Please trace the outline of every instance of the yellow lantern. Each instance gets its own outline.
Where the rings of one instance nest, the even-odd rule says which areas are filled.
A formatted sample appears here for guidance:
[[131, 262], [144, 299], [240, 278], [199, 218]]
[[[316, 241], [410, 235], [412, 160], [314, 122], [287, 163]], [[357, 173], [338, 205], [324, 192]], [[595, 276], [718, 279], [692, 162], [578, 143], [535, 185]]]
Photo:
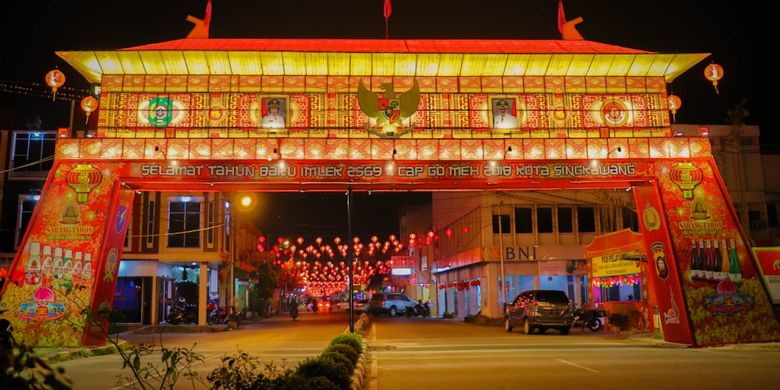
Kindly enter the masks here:
[[714, 87], [717, 94], [719, 94], [718, 85], [718, 81], [724, 76], [724, 71], [722, 67], [718, 64], [712, 63], [705, 68], [704, 73], [705, 77], [710, 81], [711, 81]]
[[672, 113], [673, 119], [673, 121], [676, 121], [675, 114], [676, 116], [676, 112], [681, 106], [681, 99], [677, 96], [672, 94], [667, 97], [667, 100], [669, 109]]
[[85, 113], [86, 117], [85, 123], [88, 123], [89, 117], [91, 113], [95, 111], [98, 107], [98, 101], [92, 96], [88, 96], [81, 99], [80, 106]]
[[65, 76], [62, 72], [57, 69], [55, 69], [48, 72], [45, 77], [45, 81], [48, 86], [52, 88], [52, 96], [54, 102], [56, 95], [57, 89], [63, 85], [66, 80]]

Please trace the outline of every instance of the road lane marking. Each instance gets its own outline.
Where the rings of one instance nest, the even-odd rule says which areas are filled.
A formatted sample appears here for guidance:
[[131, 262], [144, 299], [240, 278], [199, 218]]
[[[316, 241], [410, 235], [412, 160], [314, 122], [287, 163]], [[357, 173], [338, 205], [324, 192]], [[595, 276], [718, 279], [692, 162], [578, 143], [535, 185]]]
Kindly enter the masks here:
[[371, 372], [369, 386], [369, 390], [378, 390], [378, 379], [379, 381], [378, 372], [378, 360], [376, 352], [371, 352]]
[[555, 359], [559, 362], [575, 367], [580, 368], [587, 371], [595, 373], [599, 373], [599, 371], [580, 365], [563, 359]]
[[371, 332], [372, 334], [371, 339], [372, 343], [375, 343], [376, 341], [376, 323], [372, 323]]

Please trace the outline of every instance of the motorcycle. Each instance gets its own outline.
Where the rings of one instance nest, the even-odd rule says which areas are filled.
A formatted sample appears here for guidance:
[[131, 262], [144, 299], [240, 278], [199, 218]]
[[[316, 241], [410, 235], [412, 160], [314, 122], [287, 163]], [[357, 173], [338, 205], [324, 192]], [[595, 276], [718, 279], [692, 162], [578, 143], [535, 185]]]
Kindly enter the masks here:
[[602, 321], [599, 319], [606, 317], [606, 311], [599, 309], [576, 309], [574, 312], [574, 320], [573, 327], [581, 327], [582, 329], [587, 328], [594, 332], [595, 332], [601, 329], [603, 325]]
[[408, 307], [404, 313], [406, 317], [412, 317], [421, 316], [424, 318], [430, 317], [430, 308], [427, 302], [423, 304], [420, 300], [418, 303], [413, 306]]
[[[13, 360], [13, 348], [15, 344], [12, 333], [13, 328], [9, 320], [2, 318], [0, 321], [0, 368], [0, 372], [5, 373], [7, 369], [11, 367]], [[0, 310], [0, 314], [1, 314], [7, 310]]]
[[290, 309], [290, 315], [293, 321], [296, 320], [296, 319], [298, 315], [298, 309], [297, 305], [293, 305]]
[[207, 308], [208, 313], [207, 314], [207, 324], [210, 325], [224, 324], [226, 316], [224, 312], [218, 305], [214, 304], [210, 304]]
[[167, 324], [176, 325], [182, 323], [197, 323], [197, 305], [185, 304], [187, 303], [181, 301], [173, 306], [166, 320]]

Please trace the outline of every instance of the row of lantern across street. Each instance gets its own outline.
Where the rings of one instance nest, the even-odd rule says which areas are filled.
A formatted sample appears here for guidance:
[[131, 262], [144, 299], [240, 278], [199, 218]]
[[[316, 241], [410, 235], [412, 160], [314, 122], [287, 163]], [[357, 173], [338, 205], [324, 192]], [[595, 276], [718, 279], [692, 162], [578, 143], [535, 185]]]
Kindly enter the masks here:
[[[58, 88], [65, 84], [66, 78], [64, 74], [56, 68], [47, 73], [45, 77], [45, 81], [48, 86], [52, 88], [52, 100], [56, 100], [56, 93]], [[711, 63], [704, 69], [704, 74], [707, 79], [712, 82], [716, 92], [719, 94], [718, 83], [722, 78], [724, 74], [723, 68], [719, 64]], [[86, 115], [87, 121], [91, 113], [98, 109], [98, 102], [96, 98], [92, 96], [87, 96], [82, 99], [80, 106]], [[681, 108], [682, 104], [681, 99], [672, 93], [667, 96], [667, 101], [668, 107], [672, 114], [673, 120], [676, 120], [676, 112]]]
[[455, 288], [459, 291], [482, 285], [479, 279], [471, 279], [473, 280], [455, 281], [456, 282], [443, 283], [438, 286], [439, 289]]
[[[47, 73], [44, 78], [46, 83], [52, 90], [52, 101], [56, 100], [56, 93], [59, 87], [63, 86], [65, 84], [66, 78], [64, 74], [56, 68]], [[92, 112], [96, 111], [98, 107], [98, 100], [94, 97], [90, 95], [83, 98], [80, 103], [80, 107], [86, 113], [86, 119], [85, 123], [87, 123]]]
[[[403, 242], [394, 235], [389, 235], [387, 240], [381, 241], [375, 234], [366, 242], [361, 242], [360, 237], [353, 237], [351, 243], [345, 242], [339, 237], [335, 237], [330, 244], [321, 237], [317, 237], [313, 243], [307, 244], [303, 236], [293, 240], [279, 237], [274, 245], [270, 245], [265, 235], [259, 235], [257, 242], [257, 250], [261, 252], [271, 252], [275, 258], [271, 263], [280, 267], [282, 272], [282, 278], [294, 285], [305, 286], [308, 294], [316, 296], [327, 295], [346, 290], [349, 281], [347, 260], [353, 259], [353, 275], [355, 284], [368, 284], [372, 278], [378, 275], [384, 277], [391, 274], [393, 266], [393, 256], [407, 256], [411, 248], [432, 245], [439, 237], [432, 231], [428, 231], [423, 238], [414, 233], [409, 234], [408, 241]], [[452, 235], [452, 229], [446, 229], [447, 238]], [[467, 228], [463, 231], [468, 232]]]

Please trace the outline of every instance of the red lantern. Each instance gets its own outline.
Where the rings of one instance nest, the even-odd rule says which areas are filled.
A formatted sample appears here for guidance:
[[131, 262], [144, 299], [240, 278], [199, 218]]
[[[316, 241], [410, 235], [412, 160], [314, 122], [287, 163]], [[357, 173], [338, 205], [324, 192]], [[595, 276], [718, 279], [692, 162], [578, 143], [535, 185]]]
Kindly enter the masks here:
[[704, 73], [705, 77], [710, 81], [711, 81], [714, 87], [717, 94], [719, 94], [718, 85], [718, 81], [724, 76], [724, 71], [722, 67], [718, 64], [712, 63], [705, 68]]
[[676, 120], [675, 116], [678, 109], [679, 110], [681, 106], [681, 99], [677, 96], [672, 94], [667, 97], [668, 106], [670, 111], [671, 111], [673, 116], [673, 120]]
[[678, 163], [670, 172], [669, 176], [672, 182], [678, 186], [683, 192], [683, 199], [689, 199], [693, 198], [693, 189], [702, 181], [703, 175], [700, 169], [688, 161], [682, 163]]
[[445, 233], [449, 239], [452, 236], [453, 232], [451, 228], [447, 228], [445, 231]]
[[77, 201], [81, 203], [88, 201], [88, 195], [102, 180], [102, 174], [90, 164], [79, 164], [66, 175], [66, 180], [69, 185], [74, 188], [77, 194]]
[[95, 111], [98, 107], [98, 101], [92, 96], [86, 96], [81, 101], [80, 106], [85, 113], [86, 117], [85, 123], [88, 123], [89, 117], [91, 113]]
[[56, 98], [56, 93], [58, 88], [65, 84], [66, 78], [64, 74], [60, 71], [57, 68], [48, 72], [45, 77], [45, 81], [48, 86], [52, 88], [52, 100], [54, 101]]

